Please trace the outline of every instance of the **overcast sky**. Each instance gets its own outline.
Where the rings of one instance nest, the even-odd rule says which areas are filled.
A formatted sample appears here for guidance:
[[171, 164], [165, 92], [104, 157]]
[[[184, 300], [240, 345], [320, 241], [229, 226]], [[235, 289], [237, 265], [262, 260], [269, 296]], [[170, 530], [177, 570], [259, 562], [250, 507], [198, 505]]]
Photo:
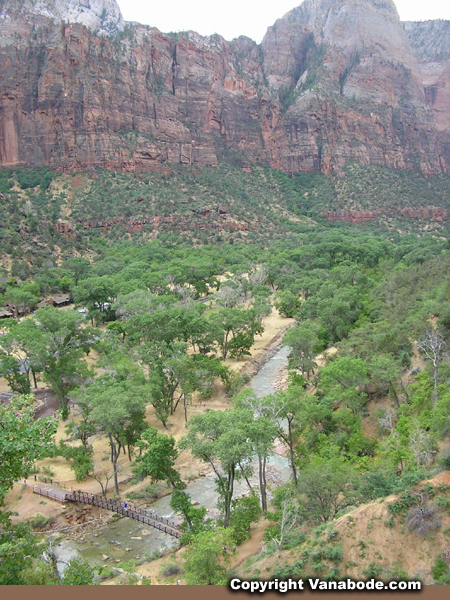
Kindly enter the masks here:
[[[269, 26], [291, 9], [301, 4], [301, 0], [278, 0], [271, 2], [264, 0], [225, 0], [219, 3], [203, 0], [164, 0], [146, 2], [142, 0], [117, 0], [125, 20], [138, 22], [156, 27], [163, 32], [193, 30], [203, 35], [218, 33], [229, 40], [244, 34], [259, 43]], [[450, 19], [450, 0], [394, 0], [402, 20]]]

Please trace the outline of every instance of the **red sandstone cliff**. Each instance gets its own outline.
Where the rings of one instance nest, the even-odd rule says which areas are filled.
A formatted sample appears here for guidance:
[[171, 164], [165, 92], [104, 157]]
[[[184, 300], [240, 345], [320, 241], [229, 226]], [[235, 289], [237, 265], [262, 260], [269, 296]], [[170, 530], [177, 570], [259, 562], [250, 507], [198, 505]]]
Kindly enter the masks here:
[[[110, 38], [92, 33], [81, 23], [63, 24], [16, 8], [17, 0], [1, 2], [0, 37], [0, 165], [33, 164], [71, 170], [99, 167], [128, 170], [162, 170], [174, 163], [214, 166], [220, 160], [232, 160], [244, 166], [258, 161], [290, 172], [320, 170], [337, 173], [350, 160], [399, 168], [420, 169], [426, 172], [450, 171], [450, 154], [445, 152], [442, 123], [427, 105], [420, 68], [391, 0], [308, 0], [271, 26], [260, 46], [244, 37], [228, 42], [219, 36], [204, 37], [192, 32], [168, 36], [155, 29], [131, 23]], [[65, 0], [73, 7], [75, 0]]]

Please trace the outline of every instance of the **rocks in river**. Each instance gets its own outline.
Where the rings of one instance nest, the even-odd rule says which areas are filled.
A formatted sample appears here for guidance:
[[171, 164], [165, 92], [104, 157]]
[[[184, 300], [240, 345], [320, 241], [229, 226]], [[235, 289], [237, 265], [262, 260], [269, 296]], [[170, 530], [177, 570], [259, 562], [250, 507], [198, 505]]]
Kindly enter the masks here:
[[283, 368], [281, 369], [280, 369], [276, 377], [275, 384], [274, 382], [274, 387], [276, 390], [283, 391], [287, 390], [288, 388], [287, 380], [288, 374], [287, 368]]
[[106, 561], [109, 560], [109, 556], [108, 556], [104, 554], [103, 553], [102, 558], [105, 562]]
[[151, 535], [151, 532], [147, 530], [142, 530], [141, 533], [142, 536], [147, 536]]
[[131, 537], [131, 540], [142, 540], [142, 537]]

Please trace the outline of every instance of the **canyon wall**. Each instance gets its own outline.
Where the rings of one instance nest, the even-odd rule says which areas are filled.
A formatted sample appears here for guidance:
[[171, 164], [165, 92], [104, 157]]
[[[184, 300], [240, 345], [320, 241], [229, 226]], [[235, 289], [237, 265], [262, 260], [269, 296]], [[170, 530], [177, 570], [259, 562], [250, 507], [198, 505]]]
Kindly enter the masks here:
[[173, 164], [214, 165], [225, 159], [246, 168], [257, 162], [290, 172], [318, 171], [339, 173], [348, 161], [422, 171], [429, 174], [450, 171], [449, 131], [450, 109], [445, 91], [434, 97], [432, 88], [444, 79], [429, 67], [428, 76], [421, 56], [411, 39], [410, 28], [402, 26], [392, 0], [308, 0], [271, 26], [260, 46], [244, 36], [230, 42], [217, 35], [204, 38], [194, 32], [164, 34], [154, 28], [133, 23], [124, 24], [115, 0], [53, 2], [49, 0], [2, 0], [0, 8], [0, 165], [45, 165], [67, 171], [97, 167], [130, 171], [165, 171]]

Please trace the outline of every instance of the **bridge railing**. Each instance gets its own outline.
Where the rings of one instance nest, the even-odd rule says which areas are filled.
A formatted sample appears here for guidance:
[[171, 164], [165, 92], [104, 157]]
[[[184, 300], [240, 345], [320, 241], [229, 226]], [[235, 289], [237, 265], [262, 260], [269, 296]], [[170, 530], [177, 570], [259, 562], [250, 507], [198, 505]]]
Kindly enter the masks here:
[[[40, 488], [37, 492], [38, 487], [36, 485], [33, 489], [34, 493], [37, 493], [50, 499], [57, 500], [55, 501], [61, 502], [61, 497], [58, 495], [47, 490], [41, 489]], [[66, 493], [66, 497], [67, 499], [67, 495]]]
[[147, 524], [153, 527], [177, 538], [181, 538], [182, 534], [178, 529], [175, 523], [152, 512], [149, 514], [142, 508], [117, 500], [102, 497], [102, 496], [81, 491], [73, 491], [70, 493], [66, 494], [66, 500], [78, 502], [100, 507], [123, 515]]

